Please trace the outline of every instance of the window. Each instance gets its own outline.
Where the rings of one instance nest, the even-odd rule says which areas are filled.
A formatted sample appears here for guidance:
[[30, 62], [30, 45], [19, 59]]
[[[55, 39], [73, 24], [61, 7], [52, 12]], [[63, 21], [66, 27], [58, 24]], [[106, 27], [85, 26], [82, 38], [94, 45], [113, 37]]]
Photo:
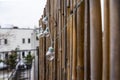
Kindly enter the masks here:
[[36, 40], [40, 40], [39, 39], [36, 35]]
[[0, 46], [2, 42], [1, 43], [2, 40], [0, 38]]
[[7, 39], [4, 39], [4, 44], [7, 44], [8, 43]]
[[23, 37], [22, 42], [23, 43], [25, 43], [25, 39]]
[[30, 43], [30, 37], [28, 40], [28, 43]]
[[29, 55], [31, 55], [31, 51], [29, 51]]
[[22, 57], [25, 57], [25, 52], [22, 52]]
[[8, 59], [8, 53], [5, 53], [5, 59]]

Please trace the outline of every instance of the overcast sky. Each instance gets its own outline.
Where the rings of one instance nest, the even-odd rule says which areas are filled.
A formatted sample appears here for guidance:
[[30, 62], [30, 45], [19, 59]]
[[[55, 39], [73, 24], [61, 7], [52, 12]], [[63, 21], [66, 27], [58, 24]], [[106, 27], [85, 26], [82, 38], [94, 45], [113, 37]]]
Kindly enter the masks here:
[[0, 25], [3, 26], [6, 24], [14, 25], [20, 27], [28, 28], [29, 27], [33, 28], [35, 24], [37, 27], [38, 25], [38, 21], [41, 16], [43, 12], [44, 7], [46, 3], [46, 0], [0, 0]]

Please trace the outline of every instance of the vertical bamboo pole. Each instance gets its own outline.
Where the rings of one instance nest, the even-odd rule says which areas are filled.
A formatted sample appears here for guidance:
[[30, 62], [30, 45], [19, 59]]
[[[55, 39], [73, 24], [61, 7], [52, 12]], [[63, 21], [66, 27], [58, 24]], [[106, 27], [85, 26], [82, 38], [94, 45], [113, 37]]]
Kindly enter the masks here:
[[[41, 79], [43, 79], [44, 74], [44, 59], [43, 46], [43, 38], [40, 38], [42, 43], [41, 46], [41, 53], [42, 59], [41, 60], [43, 63], [41, 63], [42, 68], [41, 69], [41, 70], [43, 74], [41, 74]], [[44, 16], [42, 14], [42, 20]], [[42, 29], [43, 27], [43, 22], [42, 24]]]
[[63, 80], [61, 79], [62, 75], [62, 47], [61, 49], [62, 43], [62, 42], [61, 38], [62, 40], [61, 36], [62, 37], [60, 32], [61, 30], [61, 21], [62, 23], [61, 18], [61, 10], [59, 10], [59, 32], [58, 30], [59, 36], [59, 40], [58, 38], [59, 42], [59, 53], [60, 65], [60, 70], [59, 75], [60, 73], [59, 77], [60, 75], [60, 80]]
[[76, 10], [75, 13], [73, 15], [73, 61], [72, 74], [72, 80], [76, 80], [77, 78], [77, 74], [76, 70], [77, 64], [77, 32], [76, 19]]
[[[42, 52], [41, 45], [42, 47], [42, 42], [40, 38], [38, 38], [39, 40], [39, 53], [38, 57], [39, 55], [38, 61], [39, 59], [39, 73], [38, 77], [39, 75], [39, 80], [41, 80], [41, 75], [42, 71], [41, 67], [42, 69], [42, 65], [40, 64], [42, 61]], [[42, 17], [39, 21], [39, 26], [42, 25]]]
[[120, 0], [110, 0], [110, 80], [120, 80]]
[[65, 67], [64, 63], [65, 65], [65, 62], [64, 53], [65, 55], [64, 50], [64, 31], [62, 31], [64, 27], [64, 0], [62, 0], [62, 10], [61, 8], [62, 12], [62, 25], [61, 23], [62, 27], [61, 29], [62, 33], [61, 31], [62, 37], [62, 47], [61, 45], [62, 49], [62, 78], [61, 76], [62, 80], [64, 80], [64, 77]]
[[61, 18], [61, 32], [62, 30], [61, 35], [61, 39], [62, 43], [61, 41], [62, 45], [61, 46], [62, 52], [61, 56], [62, 66], [61, 71], [62, 69], [61, 74], [61, 79], [64, 80], [64, 74], [63, 76], [64, 68], [64, 35], [62, 29], [63, 31], [64, 23], [64, 0], [61, 0], [61, 15], [62, 13]]
[[110, 31], [109, 26], [109, 0], [104, 0], [104, 27], [103, 40], [103, 80], [109, 80], [109, 59], [110, 55], [108, 54], [110, 54], [109, 49], [110, 51], [109, 47], [110, 49], [109, 44], [110, 44], [109, 41], [109, 33], [110, 35], [109, 29]]
[[39, 76], [40, 74], [40, 80], [42, 80], [42, 73], [41, 75], [42, 71], [42, 62], [41, 64], [42, 60], [42, 47], [41, 49], [42, 44], [42, 40], [40, 38], [39, 40], [40, 43], [39, 46], [40, 44], [39, 51], [40, 49], [39, 53], [40, 51], [39, 55], [40, 61], [39, 60], [40, 67], [39, 69], [41, 70], [39, 70], [40, 72]]
[[62, 29], [62, 0], [60, 0], [60, 4], [59, 2], [60, 6], [59, 13], [59, 46], [60, 58], [60, 80], [62, 80], [62, 34], [60, 33]]
[[84, 27], [84, 80], [90, 80], [90, 22], [89, 9], [89, 0], [85, 0], [85, 20], [84, 24], [85, 22]]
[[[54, 70], [55, 75], [54, 78], [55, 76], [54, 80], [57, 80], [57, 62], [58, 58], [57, 60], [58, 56], [58, 52], [57, 48], [58, 50], [57, 38], [56, 40], [57, 34], [57, 25], [52, 25], [54, 26], [54, 29], [51, 30], [54, 32], [54, 44], [55, 48], [54, 46], [55, 52], [55, 65], [54, 63], [55, 67], [55, 72]], [[57, 0], [54, 0], [54, 11], [53, 24], [55, 24], [56, 21], [57, 23], [57, 12], [58, 14], [57, 9]]]
[[91, 59], [90, 57], [91, 61], [91, 80], [102, 80], [102, 33], [101, 18], [101, 11], [100, 0], [90, 0], [90, 47]]
[[[51, 61], [50, 66], [50, 70], [51, 74], [48, 75], [51, 75], [50, 80], [53, 80], [54, 78], [54, 64], [53, 66], [54, 61]], [[54, 5], [54, 1], [52, 0], [50, 0], [50, 20], [51, 20], [51, 17], [53, 17], [53, 13], [54, 9], [53, 10], [54, 6], [53, 3]], [[51, 23], [50, 26], [50, 30], [54, 29], [53, 28], [53, 25], [51, 21], [49, 22]], [[53, 34], [55, 33], [51, 32], [51, 36], [53, 40]]]
[[[58, 49], [57, 51], [58, 47], [58, 43], [57, 40], [55, 40], [55, 79], [53, 80], [57, 80], [57, 67], [58, 69], [57, 65], [58, 55]], [[57, 34], [57, 28], [56, 26], [55, 37], [56, 38]]]
[[[73, 65], [73, 55], [72, 57], [73, 51], [73, 16], [71, 16], [70, 19], [70, 80], [72, 80], [73, 73], [72, 69]], [[73, 8], [73, 0], [70, 0], [70, 12], [72, 12]], [[71, 15], [71, 14], [70, 13], [70, 15]]]
[[[48, 80], [48, 61], [46, 60], [45, 64], [46, 62], [46, 76], [45, 74], [46, 80]], [[48, 0], [46, 3], [46, 17], [47, 15], [49, 19], [48, 11]], [[47, 52], [49, 41], [46, 41], [46, 50]], [[47, 26], [49, 26], [49, 21], [48, 19], [48, 23]], [[47, 36], [46, 39], [47, 40], [48, 40]], [[45, 54], [46, 57], [46, 52]]]
[[67, 80], [70, 80], [70, 17], [69, 19], [70, 13], [70, 8], [68, 8], [67, 11]]
[[62, 31], [61, 29], [62, 33], [61, 31], [62, 35], [62, 80], [66, 79], [65, 78], [65, 73], [64, 75], [65, 71], [65, 45], [64, 47], [65, 41], [64, 28], [64, 17], [65, 19], [64, 12], [64, 4], [65, 0], [62, 0]]
[[73, 63], [72, 65], [73, 61], [72, 63], [73, 57], [72, 59], [73, 49], [73, 25], [72, 27], [73, 23], [72, 21], [73, 17], [70, 17], [70, 80], [72, 80], [72, 67]]
[[[80, 7], [77, 8], [77, 80], [84, 80], [84, 1], [83, 1], [80, 6]], [[78, 2], [81, 0], [77, 0]]]
[[[47, 8], [47, 13], [46, 14], [48, 17], [48, 24], [47, 25], [49, 28], [50, 30], [51, 25], [50, 21], [50, 17], [51, 13], [50, 14], [51, 10], [51, 6], [50, 8], [51, 5], [49, 0], [47, 0], [47, 6], [46, 4]], [[46, 58], [46, 65], [47, 63], [46, 68], [47, 68], [46, 71], [47, 69], [46, 76], [46, 80], [50, 80], [51, 76], [50, 71], [50, 63]], [[46, 49], [46, 53], [48, 49], [50, 44], [50, 37], [49, 37], [47, 38], [46, 39], [46, 46], [47, 44]]]
[[76, 43], [76, 30], [74, 25], [73, 27], [73, 59], [72, 72], [72, 80], [76, 80], [77, 76], [76, 69], [77, 62], [76, 64], [77, 61], [76, 60], [76, 52], [77, 54], [76, 48], [77, 50]]
[[[56, 71], [55, 60], [56, 60], [55, 58], [52, 62], [52, 68], [51, 66], [52, 74], [52, 80], [55, 80], [56, 76], [55, 69]], [[55, 0], [52, 0], [51, 5], [52, 10], [51, 8], [52, 11], [51, 12], [52, 16], [51, 14], [51, 18], [52, 21], [53, 19], [53, 17], [54, 19], [56, 14], [55, 11]], [[55, 27], [53, 21], [52, 22], [51, 20], [51, 27], [52, 35], [52, 39], [54, 40], [55, 30]], [[55, 40], [53, 46], [54, 50], [55, 48]], [[54, 30], [54, 31], [53, 32], [53, 30]]]
[[[56, 27], [57, 29], [56, 34], [57, 46], [57, 80], [60, 80], [59, 76], [60, 78], [60, 58], [59, 45], [59, 39], [57, 39], [59, 34], [59, 7], [57, 7], [57, 17], [56, 21], [57, 21]], [[56, 6], [58, 6], [60, 4], [58, 0], [56, 2]]]
[[52, 60], [49, 64], [49, 80], [53, 80], [53, 75], [52, 68], [53, 70], [52, 65], [53, 67], [52, 63], [53, 63]]
[[66, 71], [67, 67], [67, 26], [66, 28], [67, 24], [66, 26], [67, 22], [67, 2], [68, 1], [64, 0], [64, 80], [67, 80], [67, 69]]
[[[43, 51], [44, 57], [44, 80], [46, 80], [46, 38], [44, 37], [43, 39], [44, 43], [43, 41], [44, 47], [43, 46], [44, 49], [44, 53]], [[46, 7], [45, 5], [44, 14], [44, 18], [46, 15]], [[44, 30], [46, 27], [46, 25], [44, 25]]]

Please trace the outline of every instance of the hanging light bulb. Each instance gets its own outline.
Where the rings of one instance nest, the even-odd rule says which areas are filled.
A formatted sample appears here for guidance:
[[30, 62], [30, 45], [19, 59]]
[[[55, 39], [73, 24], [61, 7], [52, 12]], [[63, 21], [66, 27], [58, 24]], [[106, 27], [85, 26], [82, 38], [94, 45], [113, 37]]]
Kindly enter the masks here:
[[50, 36], [49, 31], [49, 27], [46, 27], [45, 31], [43, 32], [46, 37], [49, 37]]
[[39, 31], [43, 30], [42, 26], [40, 24]]
[[46, 15], [42, 20], [43, 23], [46, 24], [48, 23], [48, 17]]
[[41, 25], [39, 31], [39, 33], [37, 35], [37, 37], [44, 37], [43, 29]]
[[46, 56], [48, 60], [52, 61], [54, 58], [55, 53], [53, 47], [49, 47], [48, 52], [47, 50]]
[[37, 34], [38, 39], [40, 37], [44, 37], [44, 33], [43, 32], [39, 32], [41, 33]]
[[36, 35], [39, 34], [39, 29], [36, 28], [34, 31], [35, 31]]

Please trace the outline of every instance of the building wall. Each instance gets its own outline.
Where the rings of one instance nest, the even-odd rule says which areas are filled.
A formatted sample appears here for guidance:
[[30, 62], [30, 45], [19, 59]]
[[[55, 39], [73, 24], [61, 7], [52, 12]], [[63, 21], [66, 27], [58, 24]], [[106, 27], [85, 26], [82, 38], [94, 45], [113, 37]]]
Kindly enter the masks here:
[[[1, 29], [0, 32], [6, 35], [7, 35], [7, 33], [11, 35], [10, 37], [9, 35], [2, 40], [2, 44], [1, 45], [0, 44], [1, 48], [0, 50], [3, 51], [8, 51], [15, 50], [16, 47], [17, 49], [19, 45], [19, 48], [23, 50], [24, 49], [31, 49], [31, 44], [28, 44], [28, 38], [31, 38], [31, 32], [32, 34], [33, 30], [26, 30], [12, 29]], [[4, 39], [7, 39], [8, 40], [8, 44], [4, 44]], [[23, 45], [22, 41], [23, 37], [25, 39], [25, 43]]]
[[[37, 47], [39, 46], [39, 41], [40, 40], [36, 39], [36, 29], [20, 28], [15, 28], [17, 29], [11, 28], [0, 28], [0, 44], [1, 42], [0, 47], [0, 60], [4, 60], [8, 59], [8, 55], [11, 54], [11, 51], [16, 49], [17, 47], [18, 53], [17, 51], [18, 56], [17, 56], [18, 58], [17, 59], [18, 61], [21, 60], [24, 62], [25, 59], [23, 58], [28, 54], [29, 54], [30, 51], [33, 57], [34, 55], [34, 61], [33, 59], [31, 73], [30, 73], [31, 75], [31, 79], [33, 80], [37, 80], [38, 78], [38, 53], [37, 49], [38, 51]], [[7, 39], [7, 44], [4, 43], [4, 40]], [[25, 39], [25, 43], [23, 43], [23, 38]], [[30, 43], [28, 43], [28, 39], [30, 39]], [[24, 52], [24, 54], [25, 55], [23, 56], [23, 52]], [[19, 51], [20, 49], [20, 53]], [[25, 50], [23, 51], [21, 50]], [[6, 56], [7, 54], [7, 58]]]
[[[16, 48], [20, 48], [17, 50], [25, 50], [36, 49], [36, 48], [38, 45], [38, 40], [36, 40], [36, 34], [34, 30], [35, 29], [29, 29], [25, 28], [27, 29], [22, 28], [24, 29], [20, 28], [16, 29], [10, 28], [0, 28], [0, 32], [1, 36], [0, 37], [1, 41], [0, 48], [0, 52], [9, 51], [15, 50]], [[4, 43], [4, 40], [7, 39], [7, 44]], [[25, 43], [23, 43], [23, 39], [25, 39]], [[30, 39], [30, 43], [28, 43], [28, 39]], [[25, 52], [25, 54], [26, 56], [28, 52]], [[22, 57], [22, 54], [21, 55]]]

